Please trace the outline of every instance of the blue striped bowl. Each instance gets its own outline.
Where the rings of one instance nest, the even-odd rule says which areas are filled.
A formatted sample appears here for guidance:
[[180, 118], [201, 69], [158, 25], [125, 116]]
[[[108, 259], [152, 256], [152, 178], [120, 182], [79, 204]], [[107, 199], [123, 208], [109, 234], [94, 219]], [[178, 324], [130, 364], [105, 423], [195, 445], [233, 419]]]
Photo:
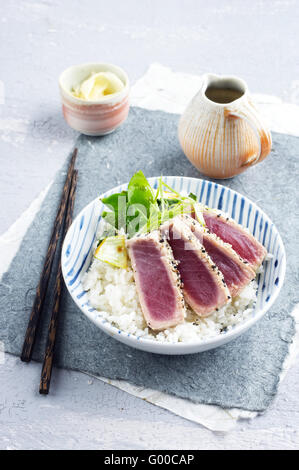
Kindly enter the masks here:
[[[260, 319], [268, 310], [276, 299], [284, 281], [286, 265], [285, 250], [280, 236], [274, 224], [260, 208], [244, 196], [230, 189], [219, 184], [198, 179], [185, 177], [164, 177], [165, 182], [179, 192], [183, 191], [195, 193], [201, 202], [213, 208], [217, 208], [227, 213], [239, 223], [248, 228], [273, 256], [271, 260], [265, 263], [263, 273], [258, 276], [258, 292], [256, 306], [251, 316], [228, 331], [211, 338], [188, 343], [163, 343], [134, 336], [118, 329], [101, 317], [100, 313], [89, 304], [87, 292], [83, 289], [81, 281], [83, 275], [89, 267], [92, 260], [92, 250], [102, 212], [104, 207], [98, 198], [85, 207], [76, 218], [70, 228], [65, 238], [62, 250], [62, 270], [66, 286], [74, 301], [86, 316], [105, 332], [116, 339], [126, 344], [142, 350], [163, 354], [185, 354], [199, 352], [220, 346], [239, 336]], [[102, 197], [127, 189], [127, 183], [113, 189], [100, 196]], [[153, 187], [157, 187], [158, 178], [150, 178], [149, 182]]]

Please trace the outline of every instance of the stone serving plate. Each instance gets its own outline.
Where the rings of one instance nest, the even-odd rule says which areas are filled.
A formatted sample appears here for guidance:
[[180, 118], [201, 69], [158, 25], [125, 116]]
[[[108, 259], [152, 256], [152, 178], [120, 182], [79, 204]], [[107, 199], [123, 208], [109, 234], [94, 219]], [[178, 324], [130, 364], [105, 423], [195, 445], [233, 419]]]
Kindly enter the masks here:
[[[94, 244], [98, 227], [104, 207], [98, 198], [85, 207], [76, 218], [68, 231], [63, 244], [62, 253], [62, 270], [66, 286], [74, 301], [85, 315], [98, 327], [117, 340], [135, 348], [154, 353], [175, 355], [195, 353], [215, 348], [225, 344], [243, 333], [260, 319], [271, 307], [278, 295], [284, 281], [286, 266], [286, 259], [284, 246], [281, 238], [274, 224], [264, 212], [254, 203], [237, 192], [219, 184], [199, 179], [173, 176], [175, 177], [163, 177], [163, 180], [177, 191], [191, 192], [197, 195], [202, 203], [214, 208], [222, 210], [243, 226], [248, 228], [253, 234], [266, 248], [272, 256], [270, 260], [264, 263], [264, 272], [258, 276], [258, 286], [257, 301], [251, 316], [231, 329], [209, 339], [180, 343], [164, 343], [135, 336], [118, 329], [102, 317], [100, 313], [89, 304], [87, 292], [83, 289], [81, 281], [84, 274], [91, 264]], [[98, 197], [103, 197], [127, 189], [127, 183], [115, 188]], [[156, 188], [158, 181], [158, 177], [148, 178], [151, 185]]]

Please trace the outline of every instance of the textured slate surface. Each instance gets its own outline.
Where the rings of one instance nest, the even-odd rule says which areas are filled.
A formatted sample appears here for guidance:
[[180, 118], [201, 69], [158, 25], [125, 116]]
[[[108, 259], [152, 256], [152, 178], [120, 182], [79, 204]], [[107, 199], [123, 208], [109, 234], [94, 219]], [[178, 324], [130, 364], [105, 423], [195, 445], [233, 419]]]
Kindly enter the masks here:
[[[294, 303], [299, 301], [297, 290], [298, 276], [298, 258], [294, 233], [298, 233], [299, 217], [296, 201], [296, 189], [298, 174], [299, 138], [277, 134], [273, 134], [273, 152], [265, 162], [234, 179], [223, 183], [255, 200], [277, 224], [286, 246], [288, 261], [287, 277], [282, 293], [271, 311], [254, 327], [244, 335], [225, 346], [212, 351], [184, 357], [165, 357], [134, 350], [105, 335], [85, 318], [73, 303], [68, 295], [64, 295], [56, 358], [57, 366], [88, 371], [102, 376], [125, 379], [137, 384], [161, 390], [202, 403], [218, 404], [224, 407], [238, 407], [251, 410], [263, 410], [268, 406], [276, 392], [280, 371], [294, 332], [294, 323], [289, 314]], [[169, 175], [200, 176], [182, 154], [176, 136], [178, 119], [176, 115], [133, 108], [125, 125], [114, 134], [101, 138], [80, 137], [77, 143], [79, 150], [78, 168], [79, 180], [75, 211], [77, 212], [100, 193], [128, 180], [133, 172], [141, 168], [148, 177], [160, 174]], [[0, 339], [4, 342], [6, 351], [19, 355], [42, 263], [65, 175], [65, 167], [58, 175], [38, 215], [26, 234], [20, 250], [0, 284]], [[41, 325], [42, 333], [37, 343], [34, 358], [40, 361], [43, 353], [48, 316], [46, 312]], [[45, 305], [49, 305], [49, 295]]]

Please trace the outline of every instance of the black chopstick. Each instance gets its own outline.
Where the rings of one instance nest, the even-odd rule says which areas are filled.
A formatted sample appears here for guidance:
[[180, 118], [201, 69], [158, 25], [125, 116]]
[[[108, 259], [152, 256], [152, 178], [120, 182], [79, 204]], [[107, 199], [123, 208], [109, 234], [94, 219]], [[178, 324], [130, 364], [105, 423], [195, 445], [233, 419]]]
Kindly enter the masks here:
[[[45, 352], [44, 360], [42, 368], [39, 390], [40, 394], [48, 394], [49, 392], [52, 371], [56, 336], [58, 327], [60, 302], [63, 284], [63, 279], [61, 267], [61, 261], [60, 259], [56, 279], [53, 298], [53, 306], [51, 318], [49, 325], [47, 342]], [[63, 234], [63, 240], [72, 222], [72, 218], [77, 180], [77, 170], [74, 170], [72, 180], [70, 192], [68, 201], [66, 217]]]
[[69, 165], [60, 203], [54, 224], [47, 252], [45, 261], [36, 292], [36, 296], [34, 302], [31, 312], [24, 340], [21, 356], [21, 360], [28, 363], [31, 359], [41, 312], [43, 307], [54, 258], [59, 237], [65, 214], [69, 193], [70, 191], [72, 178], [75, 162], [77, 155], [77, 148], [75, 148]]

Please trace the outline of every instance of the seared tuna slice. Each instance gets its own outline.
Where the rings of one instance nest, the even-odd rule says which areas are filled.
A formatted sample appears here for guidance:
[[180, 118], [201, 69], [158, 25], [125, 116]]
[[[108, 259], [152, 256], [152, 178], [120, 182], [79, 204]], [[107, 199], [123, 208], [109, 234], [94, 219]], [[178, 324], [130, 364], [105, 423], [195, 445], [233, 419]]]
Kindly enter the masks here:
[[214, 311], [225, 305], [230, 299], [230, 293], [226, 285], [222, 274], [213, 262], [200, 242], [193, 234], [189, 227], [188, 228], [179, 216], [161, 226], [161, 234], [166, 237], [172, 249], [174, 258], [179, 262], [178, 267], [183, 284], [183, 293], [186, 301], [198, 316], [208, 316]]
[[183, 215], [182, 219], [188, 226], [204, 247], [214, 263], [219, 268], [223, 275], [228, 288], [232, 297], [237, 296], [240, 292], [256, 275], [255, 271], [235, 252], [229, 244], [223, 242], [220, 238], [204, 229], [201, 224], [187, 215]]
[[248, 262], [255, 271], [256, 271], [266, 256], [267, 252], [264, 246], [251, 234], [233, 220], [219, 213], [206, 209], [203, 213], [204, 218], [207, 228], [213, 233], [214, 233], [225, 242], [230, 244], [232, 247], [242, 259]]
[[166, 241], [161, 238], [158, 230], [149, 234], [137, 237], [128, 240], [127, 245], [129, 256], [131, 260], [136, 286], [143, 314], [148, 326], [154, 330], [162, 330], [176, 325], [183, 322], [186, 313], [184, 301], [181, 288], [181, 283], [179, 273], [177, 269], [177, 264], [174, 260], [171, 249]]

